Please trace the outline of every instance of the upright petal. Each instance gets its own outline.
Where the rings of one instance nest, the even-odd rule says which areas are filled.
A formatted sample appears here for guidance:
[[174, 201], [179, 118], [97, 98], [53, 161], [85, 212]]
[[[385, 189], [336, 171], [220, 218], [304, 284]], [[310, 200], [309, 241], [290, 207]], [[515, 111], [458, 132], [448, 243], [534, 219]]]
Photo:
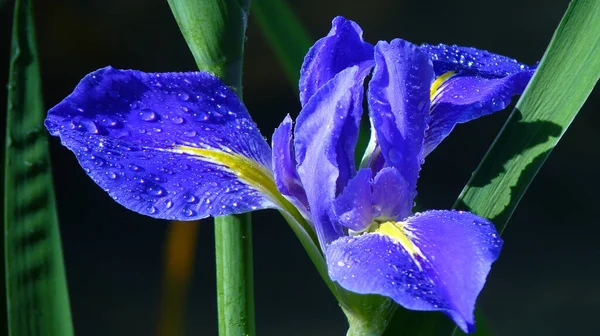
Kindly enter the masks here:
[[387, 166], [396, 167], [408, 184], [410, 190], [416, 190], [416, 183], [421, 164], [425, 131], [427, 121], [429, 113], [429, 94], [430, 86], [433, 80], [433, 69], [427, 56], [419, 50], [417, 46], [403, 40], [395, 39], [389, 44], [382, 41], [375, 46], [375, 69], [369, 87], [369, 103], [371, 120], [376, 133], [378, 143]]
[[152, 217], [187, 220], [243, 212], [272, 206], [273, 192], [277, 192], [272, 178], [270, 149], [252, 121], [237, 95], [217, 78], [207, 73], [159, 73], [153, 74], [130, 70], [119, 70], [107, 67], [87, 75], [69, 96], [49, 111], [45, 124], [52, 135], [59, 136], [63, 144], [73, 151], [88, 175], [118, 202], [130, 209]]
[[480, 76], [458, 75], [447, 79], [432, 96], [431, 117], [425, 139], [425, 156], [435, 149], [440, 142], [450, 133], [456, 124], [467, 122], [504, 109], [510, 102], [513, 96], [522, 93], [533, 74], [533, 70], [526, 70], [499, 78], [485, 78]]
[[327, 36], [317, 41], [311, 48], [305, 57], [304, 62], [302, 66], [299, 86], [300, 90], [300, 100], [303, 107], [308, 101], [317, 91], [321, 87], [335, 76], [339, 72], [349, 67], [357, 65], [361, 68], [371, 68], [373, 63], [373, 46], [363, 40], [362, 34], [362, 30], [357, 23], [338, 16], [332, 20], [332, 28]]
[[294, 137], [299, 176], [305, 189], [313, 221], [320, 241], [323, 246], [344, 233], [337, 221], [332, 220], [333, 200], [341, 191], [356, 171], [354, 164], [354, 149], [356, 144], [362, 108], [363, 82], [367, 72], [360, 72], [358, 66], [344, 69], [318, 90], [305, 106], [298, 117]]
[[350, 180], [340, 195], [334, 200], [334, 213], [339, 222], [345, 227], [355, 231], [361, 231], [367, 228], [373, 220], [371, 190], [371, 170], [367, 168], [359, 171], [354, 178]]
[[523, 71], [529, 70], [533, 70], [534, 68], [521, 63], [514, 59], [471, 47], [464, 47], [453, 45], [449, 46], [444, 44], [432, 45], [425, 44], [420, 47], [421, 51], [427, 54], [433, 63], [436, 77], [451, 71], [462, 73], [467, 73], [488, 78], [499, 78]]
[[483, 287], [491, 266], [499, 255], [502, 243], [492, 223], [482, 218], [469, 213], [450, 211], [428, 211], [409, 218], [403, 222], [382, 224], [376, 232], [354, 237], [341, 238], [332, 243], [327, 250], [327, 261], [331, 278], [347, 289], [361, 294], [378, 294], [389, 297], [408, 309], [430, 311], [442, 311], [451, 317], [464, 332], [474, 332], [474, 318], [473, 314], [476, 298]]
[[273, 155], [273, 162], [274, 178], [278, 189], [284, 195], [292, 198], [294, 205], [306, 213], [308, 206], [306, 195], [299, 177], [297, 173], [296, 160], [293, 146], [292, 129], [292, 120], [288, 114], [274, 133], [272, 139]]

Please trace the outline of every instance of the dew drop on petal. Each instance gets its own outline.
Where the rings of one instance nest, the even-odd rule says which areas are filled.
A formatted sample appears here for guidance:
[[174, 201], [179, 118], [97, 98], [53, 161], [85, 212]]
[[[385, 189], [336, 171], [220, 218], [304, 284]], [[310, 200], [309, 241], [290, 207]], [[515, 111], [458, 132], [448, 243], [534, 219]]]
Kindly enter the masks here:
[[178, 116], [176, 115], [172, 117], [171, 120], [174, 124], [181, 124], [185, 121], [184, 120], [181, 116]]
[[147, 188], [146, 191], [148, 194], [156, 196], [160, 196], [164, 194], [165, 192], [165, 190], [161, 187], [156, 185], [152, 185]]
[[189, 94], [185, 92], [182, 92], [177, 95], [180, 100], [183, 101], [188, 101], [190, 99], [190, 95]]
[[144, 121], [156, 121], [158, 118], [156, 112], [153, 111], [153, 110], [145, 108], [140, 111], [139, 114], [140, 119]]

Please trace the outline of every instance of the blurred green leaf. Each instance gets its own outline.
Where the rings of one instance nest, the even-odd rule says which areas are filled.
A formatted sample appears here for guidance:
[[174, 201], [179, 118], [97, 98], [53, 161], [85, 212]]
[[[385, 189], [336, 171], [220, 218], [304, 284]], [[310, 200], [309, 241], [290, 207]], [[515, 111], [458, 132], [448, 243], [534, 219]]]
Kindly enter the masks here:
[[253, 0], [252, 13], [268, 42], [282, 65], [288, 80], [297, 88], [299, 80], [301, 66], [305, 55], [311, 46], [313, 42], [304, 28], [302, 24], [284, 0]]
[[[511, 115], [458, 199], [455, 208], [467, 210], [491, 219], [500, 231], [504, 229], [514, 210], [541, 166], [577, 114], [594, 87], [600, 76], [600, 1], [574, 0], [570, 5], [559, 25], [541, 61], [538, 69]], [[451, 335], [454, 329], [456, 335], [462, 334], [449, 319], [441, 314], [431, 314], [399, 310], [393, 320], [385, 335]], [[491, 335], [490, 330], [483, 326], [475, 335]]]
[[8, 88], [7, 127], [6, 135], [4, 223], [6, 284], [9, 334], [15, 336], [47, 335], [52, 336], [66, 336], [73, 335], [72, 325], [55, 202], [46, 131], [43, 126], [45, 115], [42, 100], [41, 83], [35, 37], [31, 0], [17, 0], [15, 4]]

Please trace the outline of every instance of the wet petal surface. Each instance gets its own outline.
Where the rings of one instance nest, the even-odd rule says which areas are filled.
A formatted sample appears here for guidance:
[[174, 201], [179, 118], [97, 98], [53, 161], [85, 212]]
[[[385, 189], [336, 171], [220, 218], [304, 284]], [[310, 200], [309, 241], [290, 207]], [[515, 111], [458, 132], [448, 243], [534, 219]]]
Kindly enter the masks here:
[[235, 93], [214, 76], [204, 73], [167, 73], [153, 74], [130, 70], [119, 70], [107, 67], [87, 75], [67, 98], [50, 110], [45, 124], [51, 134], [60, 137], [63, 144], [73, 151], [87, 174], [118, 202], [130, 209], [157, 218], [194, 219], [231, 213], [239, 213], [274, 205], [263, 195], [262, 186], [252, 185], [256, 180], [255, 171], [266, 184], [271, 178], [271, 154], [268, 146]]
[[311, 48], [305, 57], [301, 72], [301, 76], [299, 85], [300, 89], [300, 100], [303, 107], [308, 101], [317, 91], [321, 87], [335, 76], [339, 72], [349, 67], [357, 65], [362, 69], [367, 68], [371, 68], [373, 64], [373, 46], [362, 39], [362, 30], [357, 23], [338, 16], [332, 22], [332, 28], [327, 36], [317, 41]]
[[431, 109], [431, 117], [425, 140], [425, 155], [429, 154], [452, 130], [456, 124], [467, 122], [504, 109], [511, 101], [513, 96], [521, 94], [527, 85], [533, 74], [533, 69], [498, 78], [485, 78], [477, 76], [456, 76], [449, 79], [439, 88], [433, 97]]
[[387, 296], [408, 309], [429, 311], [438, 310], [448, 314], [465, 332], [472, 332], [474, 328], [473, 312], [476, 299], [484, 284], [492, 263], [498, 258], [502, 243], [492, 223], [482, 218], [469, 213], [452, 211], [428, 211], [409, 218], [402, 222], [382, 224], [376, 232], [363, 234], [357, 237], [343, 237], [333, 242], [327, 250], [327, 260], [331, 278], [347, 289], [361, 294], [378, 294]]
[[429, 60], [415, 45], [400, 39], [395, 39], [389, 44], [385, 42], [379, 42], [375, 49], [375, 69], [369, 87], [369, 104], [371, 120], [377, 136], [377, 141], [380, 147], [387, 166], [395, 167], [399, 171], [411, 190], [416, 190], [416, 184], [421, 163], [425, 130], [429, 115], [430, 86], [433, 80], [433, 69]]
[[294, 139], [299, 176], [305, 189], [313, 221], [322, 246], [344, 234], [340, 225], [335, 219], [333, 212], [333, 200], [343, 189], [351, 177], [355, 174], [354, 155], [354, 148], [356, 144], [362, 108], [363, 83], [366, 73], [361, 73], [359, 67], [355, 66], [344, 70], [339, 73], [316, 93], [304, 107], [297, 120]]

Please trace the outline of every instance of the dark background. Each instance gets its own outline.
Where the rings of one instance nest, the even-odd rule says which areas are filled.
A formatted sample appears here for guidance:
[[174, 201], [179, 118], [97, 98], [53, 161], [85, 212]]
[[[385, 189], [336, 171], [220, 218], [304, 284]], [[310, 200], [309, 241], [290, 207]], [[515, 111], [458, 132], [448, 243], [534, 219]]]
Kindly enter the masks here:
[[[497, 335], [559, 335], [594, 334], [600, 330], [595, 319], [600, 310], [598, 222], [598, 177], [600, 92], [596, 90], [530, 187], [505, 232], [505, 246], [500, 260], [496, 263], [479, 302]], [[162, 284], [163, 254], [167, 222], [139, 216], [117, 204], [87, 177], [72, 154], [52, 138], [51, 142], [61, 227], [74, 323], [78, 335], [155, 335]], [[46, 105], [51, 107], [65, 97], [86, 73], [109, 64], [118, 68], [132, 68], [150, 72], [194, 70], [195, 65], [165, 0], [35, 0], [38, 37]], [[395, 0], [343, 1], [306, 0], [288, 1], [315, 39], [328, 33], [332, 17], [341, 14], [360, 23], [369, 42], [401, 37], [416, 43], [443, 43], [475, 46], [532, 63], [539, 60], [569, 2], [565, 0], [516, 0], [494, 1], [468, 0]], [[257, 332], [261, 335], [344, 335], [345, 318], [292, 233], [276, 211], [264, 211], [253, 214]], [[419, 183], [420, 200], [426, 208], [449, 209], [508, 115], [507, 111], [461, 126], [427, 159]], [[300, 111], [296, 91], [288, 82], [251, 16], [247, 34], [244, 82], [244, 101], [265, 136], [269, 136], [287, 112], [294, 116]], [[200, 228], [194, 276], [187, 304], [187, 335], [215, 335], [217, 326], [212, 221], [206, 219]], [[7, 65], [12, 7], [9, 3], [0, 10], [0, 64]], [[5, 85], [7, 72], [0, 72], [0, 84]], [[4, 89], [0, 96], [5, 102]]]

